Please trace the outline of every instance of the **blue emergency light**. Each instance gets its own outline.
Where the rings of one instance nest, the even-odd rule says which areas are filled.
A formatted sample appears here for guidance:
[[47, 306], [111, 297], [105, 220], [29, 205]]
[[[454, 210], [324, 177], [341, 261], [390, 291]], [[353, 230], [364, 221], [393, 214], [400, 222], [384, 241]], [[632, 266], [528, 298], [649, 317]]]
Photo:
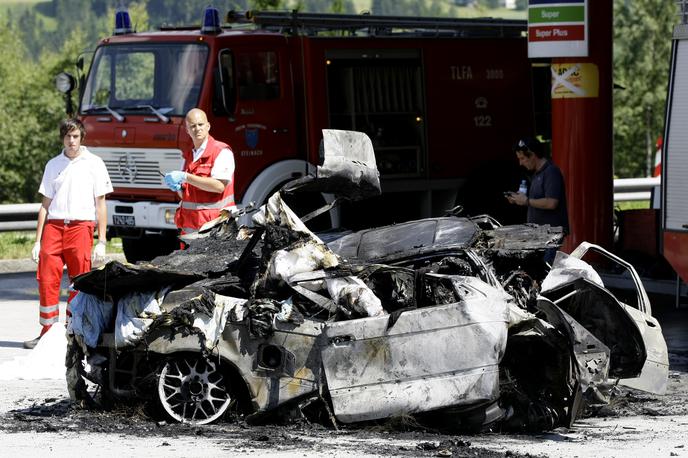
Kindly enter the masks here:
[[115, 15], [115, 24], [114, 35], [119, 35], [131, 33], [132, 31], [130, 16], [128, 10], [123, 8], [121, 8], [116, 10]]
[[222, 30], [220, 24], [220, 17], [218, 9], [209, 4], [204, 11], [202, 25], [201, 29], [201, 33], [208, 34], [213, 34], [220, 33]]

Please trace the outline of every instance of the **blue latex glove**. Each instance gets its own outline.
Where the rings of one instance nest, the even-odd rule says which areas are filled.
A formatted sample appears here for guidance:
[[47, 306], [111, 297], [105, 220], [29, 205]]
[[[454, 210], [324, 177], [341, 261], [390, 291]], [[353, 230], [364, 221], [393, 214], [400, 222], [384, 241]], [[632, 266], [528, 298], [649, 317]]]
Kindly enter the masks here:
[[175, 191], [180, 191], [183, 183], [186, 181], [186, 173], [182, 171], [171, 171], [165, 175], [164, 179], [165, 183], [170, 190]]

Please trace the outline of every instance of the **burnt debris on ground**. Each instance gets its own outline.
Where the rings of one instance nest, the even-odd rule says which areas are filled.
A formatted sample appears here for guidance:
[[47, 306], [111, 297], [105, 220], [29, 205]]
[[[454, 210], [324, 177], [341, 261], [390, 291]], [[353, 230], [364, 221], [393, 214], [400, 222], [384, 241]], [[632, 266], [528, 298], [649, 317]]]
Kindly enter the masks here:
[[[169, 422], [163, 420], [151, 421], [148, 413], [141, 404], [121, 405], [110, 410], [88, 410], [75, 408], [69, 400], [44, 399], [36, 402], [30, 407], [11, 411], [0, 418], [0, 431], [8, 433], [33, 432], [37, 433], [70, 432], [81, 434], [93, 433], [130, 435], [136, 437], [159, 438], [159, 447], [172, 446], [175, 440], [191, 437], [202, 437], [206, 440], [227, 444], [228, 450], [235, 452], [243, 450], [259, 450], [288, 452], [314, 448], [324, 440], [339, 439], [327, 443], [327, 450], [334, 453], [350, 453], [380, 456], [463, 456], [502, 457], [506, 454], [472, 445], [470, 439], [444, 435], [425, 429], [408, 429], [404, 432], [398, 430], [395, 424], [382, 424], [373, 428], [344, 427], [337, 431], [304, 421], [294, 421], [287, 425], [249, 425], [242, 419], [236, 417], [230, 422], [199, 426]], [[532, 456], [507, 451], [507, 456], [519, 457]], [[394, 437], [394, 444], [390, 444], [390, 437]]]

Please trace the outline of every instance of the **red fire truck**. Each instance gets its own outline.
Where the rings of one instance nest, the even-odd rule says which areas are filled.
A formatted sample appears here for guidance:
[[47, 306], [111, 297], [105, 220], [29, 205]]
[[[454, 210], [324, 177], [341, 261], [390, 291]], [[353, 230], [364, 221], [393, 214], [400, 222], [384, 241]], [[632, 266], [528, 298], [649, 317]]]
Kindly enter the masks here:
[[115, 190], [107, 199], [110, 236], [122, 236], [125, 253], [130, 260], [146, 259], [175, 247], [176, 230], [172, 221], [178, 198], [163, 185], [162, 174], [181, 167], [181, 151], [192, 146], [183, 124], [186, 111], [197, 106], [208, 114], [212, 136], [231, 145], [236, 162], [235, 193], [237, 204], [261, 203], [285, 182], [310, 172], [318, 162], [322, 128], [363, 131], [372, 139], [384, 194], [367, 209], [358, 207], [331, 213], [332, 223], [356, 227], [358, 221], [367, 226], [436, 215], [462, 201], [466, 206], [483, 199], [480, 211], [489, 210], [489, 202], [504, 206], [502, 191], [518, 187], [519, 178], [505, 178], [516, 166], [510, 146], [521, 135], [549, 134], [549, 70], [527, 60], [525, 21], [490, 19], [473, 20], [268, 12], [227, 15], [227, 23], [217, 22], [217, 11], [209, 9], [201, 27], [169, 28], [143, 33], [132, 33], [127, 13], [118, 10], [114, 35], [99, 42], [87, 75], [80, 78], [78, 115], [87, 128], [86, 145], [106, 162]]

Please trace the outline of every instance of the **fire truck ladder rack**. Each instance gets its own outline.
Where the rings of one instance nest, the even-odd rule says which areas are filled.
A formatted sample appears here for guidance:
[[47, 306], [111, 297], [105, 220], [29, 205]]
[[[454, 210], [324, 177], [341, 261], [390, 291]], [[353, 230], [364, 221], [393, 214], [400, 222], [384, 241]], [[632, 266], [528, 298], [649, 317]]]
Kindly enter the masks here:
[[523, 20], [513, 20], [490, 18], [469, 19], [387, 16], [311, 13], [263, 11], [250, 11], [243, 13], [230, 11], [227, 15], [227, 23], [252, 23], [262, 29], [273, 30], [298, 35], [316, 35], [323, 33], [339, 32], [354, 35], [360, 33], [369, 36], [392, 35], [445, 36], [472, 38], [495, 37], [519, 37], [524, 35], [527, 29], [527, 22]]

